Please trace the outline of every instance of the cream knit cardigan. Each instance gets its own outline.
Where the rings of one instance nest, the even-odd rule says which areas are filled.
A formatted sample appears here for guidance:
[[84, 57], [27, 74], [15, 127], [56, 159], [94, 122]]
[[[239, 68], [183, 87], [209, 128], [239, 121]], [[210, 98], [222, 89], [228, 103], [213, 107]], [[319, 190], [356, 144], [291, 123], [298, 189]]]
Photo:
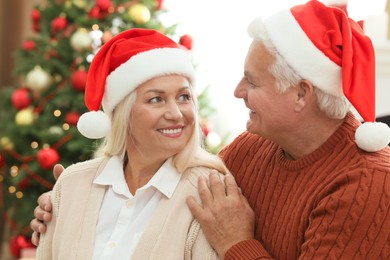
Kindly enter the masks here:
[[[67, 168], [59, 178], [54, 187], [51, 198], [53, 205], [52, 221], [48, 223], [46, 233], [41, 236], [40, 244], [37, 250], [37, 260], [51, 259], [60, 260], [85, 260], [92, 259], [94, 246], [95, 230], [101, 204], [106, 190], [106, 186], [94, 184], [94, 180], [101, 172], [108, 160], [106, 157], [75, 164]], [[135, 260], [179, 260], [186, 259], [205, 260], [219, 259], [216, 253], [208, 243], [198, 223], [193, 217], [188, 208], [185, 201], [188, 196], [193, 196], [200, 201], [197, 189], [197, 180], [199, 175], [208, 176], [209, 169], [201, 167], [196, 167], [188, 170], [183, 174], [173, 195], [169, 200], [163, 196], [148, 226], [144, 232], [132, 257]]]

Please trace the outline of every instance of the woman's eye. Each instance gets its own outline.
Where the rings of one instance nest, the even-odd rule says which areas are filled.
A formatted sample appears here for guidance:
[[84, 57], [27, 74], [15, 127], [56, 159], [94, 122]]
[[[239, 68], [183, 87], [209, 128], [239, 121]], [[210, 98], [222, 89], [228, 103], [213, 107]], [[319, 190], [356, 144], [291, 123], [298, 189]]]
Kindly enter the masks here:
[[187, 101], [191, 100], [191, 95], [189, 94], [184, 94], [180, 96], [179, 99], [181, 101]]
[[162, 98], [160, 97], [152, 97], [154, 98], [149, 99], [149, 103], [157, 103], [162, 101]]

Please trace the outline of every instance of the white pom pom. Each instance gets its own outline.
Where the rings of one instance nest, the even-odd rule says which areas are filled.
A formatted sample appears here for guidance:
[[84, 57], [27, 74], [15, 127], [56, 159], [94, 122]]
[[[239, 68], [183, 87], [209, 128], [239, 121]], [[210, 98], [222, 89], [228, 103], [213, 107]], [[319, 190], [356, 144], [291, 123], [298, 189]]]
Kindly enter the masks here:
[[259, 32], [262, 31], [262, 27], [264, 27], [263, 18], [261, 17], [257, 17], [251, 22], [247, 28], [247, 31], [250, 37], [255, 39], [259, 37]]
[[380, 150], [387, 146], [390, 142], [390, 129], [388, 125], [384, 123], [376, 122], [375, 123], [371, 122], [366, 122], [357, 128], [355, 135], [356, 142], [359, 147], [364, 150], [370, 152], [375, 152]]
[[84, 136], [91, 139], [98, 139], [106, 136], [110, 130], [111, 128], [111, 121], [107, 114], [106, 114], [102, 111], [92, 111], [83, 114], [80, 117], [77, 124], [77, 127], [80, 133]]

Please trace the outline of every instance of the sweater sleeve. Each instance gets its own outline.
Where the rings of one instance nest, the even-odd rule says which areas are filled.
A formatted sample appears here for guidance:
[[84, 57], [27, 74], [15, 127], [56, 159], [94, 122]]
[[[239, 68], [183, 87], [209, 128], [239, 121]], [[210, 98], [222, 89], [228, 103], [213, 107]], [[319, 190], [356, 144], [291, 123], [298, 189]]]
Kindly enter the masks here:
[[224, 260], [247, 260], [268, 259], [272, 259], [268, 253], [264, 248], [260, 242], [254, 239], [250, 239], [252, 240], [245, 240], [238, 243], [234, 245], [229, 249], [225, 255], [225, 256]]
[[55, 227], [57, 222], [58, 208], [59, 189], [60, 183], [58, 180], [52, 191], [50, 197], [52, 205], [53, 210], [52, 213], [52, 218], [50, 222], [46, 223], [46, 231], [45, 233], [40, 235], [40, 240], [39, 247], [38, 245], [36, 256], [37, 254], [37, 260], [52, 260], [53, 258], [53, 242], [52, 244], [54, 233]]

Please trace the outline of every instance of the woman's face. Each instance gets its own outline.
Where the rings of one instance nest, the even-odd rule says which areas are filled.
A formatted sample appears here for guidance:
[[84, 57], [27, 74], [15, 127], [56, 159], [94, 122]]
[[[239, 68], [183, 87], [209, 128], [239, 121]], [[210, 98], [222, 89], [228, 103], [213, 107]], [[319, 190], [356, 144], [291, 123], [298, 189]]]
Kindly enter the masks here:
[[130, 124], [131, 124], [132, 145], [139, 152], [146, 156], [155, 157], [168, 158], [180, 152], [186, 145], [190, 139], [194, 131], [195, 123], [195, 107], [189, 82], [186, 77], [178, 75], [167, 75], [154, 78], [144, 83], [137, 88], [137, 97], [131, 112]]

